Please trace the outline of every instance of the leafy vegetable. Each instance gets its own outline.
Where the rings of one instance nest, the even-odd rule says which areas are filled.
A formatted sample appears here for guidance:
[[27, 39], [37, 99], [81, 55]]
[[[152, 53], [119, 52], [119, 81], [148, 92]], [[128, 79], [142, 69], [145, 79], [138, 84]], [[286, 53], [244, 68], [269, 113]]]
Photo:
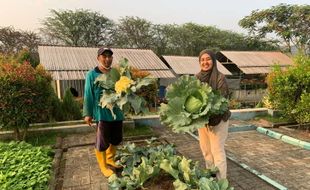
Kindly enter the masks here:
[[185, 76], [180, 77], [176, 82], [168, 86], [167, 89], [166, 99], [168, 100], [168, 104], [161, 104], [159, 114], [160, 112], [160, 118], [162, 123], [168, 125], [166, 126], [172, 127], [173, 131], [178, 133], [181, 132], [194, 131], [198, 128], [205, 126], [208, 122], [211, 115], [216, 115], [225, 113], [228, 109], [228, 100], [223, 97], [217, 92], [212, 90], [212, 89], [208, 84], [200, 82], [196, 77], [187, 75], [183, 75]]
[[131, 113], [132, 109], [135, 114], [144, 113], [148, 112], [147, 108], [147, 104], [143, 97], [139, 96], [137, 93], [140, 89], [144, 87], [154, 83], [156, 79], [149, 76], [144, 77], [140, 77], [134, 78], [132, 75], [132, 68], [128, 64], [128, 59], [124, 59], [120, 61], [118, 68], [112, 68], [110, 72], [101, 75], [96, 79], [95, 83], [102, 87], [105, 90], [100, 99], [100, 105], [104, 108], [109, 108], [114, 118], [115, 116], [113, 111], [113, 107], [117, 106], [121, 109], [127, 114]]
[[52, 163], [51, 150], [50, 148], [34, 147], [31, 145], [24, 142], [16, 143], [18, 142], [13, 142], [9, 143], [0, 143], [0, 190], [23, 189], [48, 189], [48, 181], [50, 177], [50, 171]]
[[192, 95], [190, 95], [187, 99], [185, 103], [185, 107], [186, 111], [190, 112], [191, 113], [196, 113], [200, 109], [202, 105], [202, 101], [201, 100], [197, 98]]
[[159, 175], [163, 175], [163, 172], [170, 174], [175, 180], [173, 184], [176, 190], [185, 190], [193, 189], [202, 190], [206, 189], [217, 190], [228, 190], [233, 189], [228, 184], [227, 180], [216, 181], [216, 179], [210, 176], [217, 170], [211, 169], [205, 170], [201, 169], [198, 162], [193, 162], [192, 160], [176, 155], [176, 151], [172, 145], [156, 145], [155, 139], [150, 139], [145, 147], [138, 147], [134, 144], [125, 144], [117, 156], [121, 158], [121, 164], [124, 168], [120, 178], [115, 175], [115, 174], [109, 177], [109, 189], [115, 190], [122, 189], [134, 190], [139, 188], [144, 189], [143, 185], [150, 179]]

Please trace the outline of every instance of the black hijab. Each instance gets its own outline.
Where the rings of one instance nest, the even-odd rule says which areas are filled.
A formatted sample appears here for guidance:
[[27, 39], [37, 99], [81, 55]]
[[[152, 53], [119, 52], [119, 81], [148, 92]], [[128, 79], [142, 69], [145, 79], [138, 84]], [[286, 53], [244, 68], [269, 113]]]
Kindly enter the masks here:
[[203, 54], [207, 54], [211, 57], [213, 64], [211, 69], [207, 71], [203, 71], [201, 70], [198, 74], [197, 72], [196, 76], [201, 82], [205, 82], [209, 84], [212, 88], [214, 90], [219, 90], [223, 96], [227, 97], [228, 95], [228, 88], [225, 76], [217, 70], [217, 63], [215, 54], [212, 51], [208, 50], [204, 49], [206, 50], [202, 50], [199, 54], [199, 63], [201, 58], [201, 57]]

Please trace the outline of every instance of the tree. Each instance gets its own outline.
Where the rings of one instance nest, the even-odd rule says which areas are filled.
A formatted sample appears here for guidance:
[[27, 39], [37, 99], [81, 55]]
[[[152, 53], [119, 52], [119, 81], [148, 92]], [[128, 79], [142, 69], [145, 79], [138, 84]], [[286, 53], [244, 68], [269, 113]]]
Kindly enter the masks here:
[[0, 29], [0, 49], [1, 53], [5, 53], [6, 54], [10, 53], [14, 53], [21, 49], [22, 49], [22, 45], [21, 41], [22, 37], [22, 33], [16, 30], [12, 27], [5, 27]]
[[2, 27], [4, 28], [0, 28], [0, 52], [6, 54], [12, 54], [17, 53], [23, 49], [27, 48], [30, 52], [37, 52], [37, 47], [41, 40], [37, 34], [33, 32], [29, 31], [21, 31], [17, 30], [13, 27]]
[[184, 23], [186, 24], [169, 26], [165, 35], [161, 38], [165, 39], [166, 48], [163, 49], [163, 54], [168, 54], [190, 56], [197, 56], [202, 49], [210, 49], [215, 51], [224, 50], [273, 50], [277, 49], [273, 42], [269, 41], [264, 41], [261, 39], [256, 38], [252, 38], [233, 32], [219, 29], [215, 27], [211, 26], [200, 25], [193, 23]]
[[[21, 64], [17, 63], [0, 63], [0, 126], [5, 128], [14, 130], [17, 140], [25, 139], [27, 132], [30, 123], [39, 122], [48, 118], [49, 114], [50, 100], [52, 94], [54, 93], [51, 84], [51, 76], [45, 72], [45, 71], [42, 67], [38, 67], [35, 69], [28, 63]], [[21, 129], [23, 129], [23, 135], [21, 135]]]
[[12, 27], [2, 27], [4, 28], [0, 28], [0, 53], [2, 54], [0, 57], [1, 61], [6, 59], [6, 63], [11, 62], [9, 59], [13, 60], [18, 59], [20, 63], [27, 61], [31, 63], [33, 67], [36, 67], [39, 61], [38, 50], [38, 46], [41, 41], [40, 37], [35, 33], [30, 31], [21, 31], [17, 30]]
[[185, 51], [188, 55], [194, 56], [198, 55], [200, 51], [207, 48], [210, 49], [216, 49], [213, 47], [217, 47], [217, 43], [215, 43], [216, 39], [218, 41], [219, 39], [216, 32], [212, 32], [212, 30], [216, 28], [208, 26], [207, 26], [195, 24], [196, 23], [186, 23], [182, 25], [181, 24], [181, 28], [188, 37], [183, 40], [188, 40], [188, 45]]
[[190, 30], [187, 29], [181, 26], [177, 26], [173, 28], [173, 32], [170, 34], [172, 35], [167, 37], [170, 38], [170, 44], [171, 42], [169, 53], [176, 55], [189, 55], [192, 53], [188, 50], [192, 47], [189, 46], [194, 45], [190, 42], [192, 41], [191, 38]]
[[246, 45], [245, 49], [242, 50], [258, 50], [263, 51], [261, 50], [268, 51], [280, 50], [278, 43], [280, 42], [277, 40], [266, 40], [258, 38], [259, 37], [246, 36], [242, 42]]
[[125, 48], [151, 48], [151, 47], [153, 43], [153, 35], [152, 30], [153, 26], [152, 23], [144, 19], [137, 17], [128, 17], [127, 15], [127, 17], [120, 19], [120, 21], [116, 28], [114, 39], [114, 45], [119, 46]]
[[153, 38], [153, 42], [152, 47], [153, 51], [158, 55], [163, 55], [169, 53], [169, 50], [173, 49], [171, 42], [171, 37], [176, 26], [177, 25], [163, 24], [157, 24], [152, 27]]
[[252, 11], [251, 15], [245, 17], [239, 21], [239, 25], [244, 28], [249, 30], [249, 33], [260, 38], [265, 37], [267, 33], [272, 33], [276, 34], [279, 38], [283, 40], [290, 53], [293, 47], [291, 46], [295, 46], [303, 53], [309, 53], [310, 49], [310, 5], [291, 5], [282, 4], [263, 10], [256, 10]]
[[64, 11], [58, 11], [53, 9], [50, 11], [51, 15], [43, 20], [43, 26], [40, 30], [47, 40], [52, 40], [53, 45], [58, 43], [63, 45], [76, 46], [88, 46], [111, 45], [111, 35], [113, 30], [114, 24], [111, 20], [97, 12], [92, 12], [88, 10], [80, 9], [74, 11], [70, 10]]

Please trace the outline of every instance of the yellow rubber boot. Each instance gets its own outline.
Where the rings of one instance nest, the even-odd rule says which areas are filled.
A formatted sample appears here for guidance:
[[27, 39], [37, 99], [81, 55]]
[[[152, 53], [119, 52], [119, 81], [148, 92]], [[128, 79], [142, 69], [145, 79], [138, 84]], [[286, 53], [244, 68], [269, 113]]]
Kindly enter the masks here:
[[109, 148], [106, 150], [106, 154], [107, 158], [106, 163], [111, 166], [117, 169], [119, 169], [123, 167], [118, 165], [117, 165], [114, 160], [114, 158], [116, 154], [116, 147], [111, 144], [110, 144]]
[[114, 172], [110, 169], [107, 167], [106, 160], [106, 153], [105, 151], [101, 152], [96, 149], [95, 148], [95, 152], [98, 164], [99, 164], [100, 169], [102, 173], [105, 177], [110, 177]]

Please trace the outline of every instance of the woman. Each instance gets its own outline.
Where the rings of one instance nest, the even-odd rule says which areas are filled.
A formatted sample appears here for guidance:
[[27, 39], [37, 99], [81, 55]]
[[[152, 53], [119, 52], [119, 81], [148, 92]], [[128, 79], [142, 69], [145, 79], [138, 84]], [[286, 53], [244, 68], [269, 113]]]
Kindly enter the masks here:
[[[206, 126], [198, 129], [200, 147], [206, 163], [207, 168], [214, 166], [218, 167], [219, 171], [216, 176], [219, 180], [220, 179], [226, 178], [227, 169], [226, 156], [224, 148], [225, 143], [228, 133], [228, 126], [229, 124], [228, 119], [230, 116], [230, 111], [228, 111], [222, 115], [215, 115], [209, 118], [209, 122]], [[211, 51], [207, 50], [202, 50], [199, 55], [199, 62], [201, 70], [196, 76], [201, 82], [207, 83], [211, 86], [213, 90], [219, 91], [222, 96], [228, 98], [229, 93], [227, 84], [226, 79], [224, 75], [218, 71], [217, 66], [215, 54]]]

